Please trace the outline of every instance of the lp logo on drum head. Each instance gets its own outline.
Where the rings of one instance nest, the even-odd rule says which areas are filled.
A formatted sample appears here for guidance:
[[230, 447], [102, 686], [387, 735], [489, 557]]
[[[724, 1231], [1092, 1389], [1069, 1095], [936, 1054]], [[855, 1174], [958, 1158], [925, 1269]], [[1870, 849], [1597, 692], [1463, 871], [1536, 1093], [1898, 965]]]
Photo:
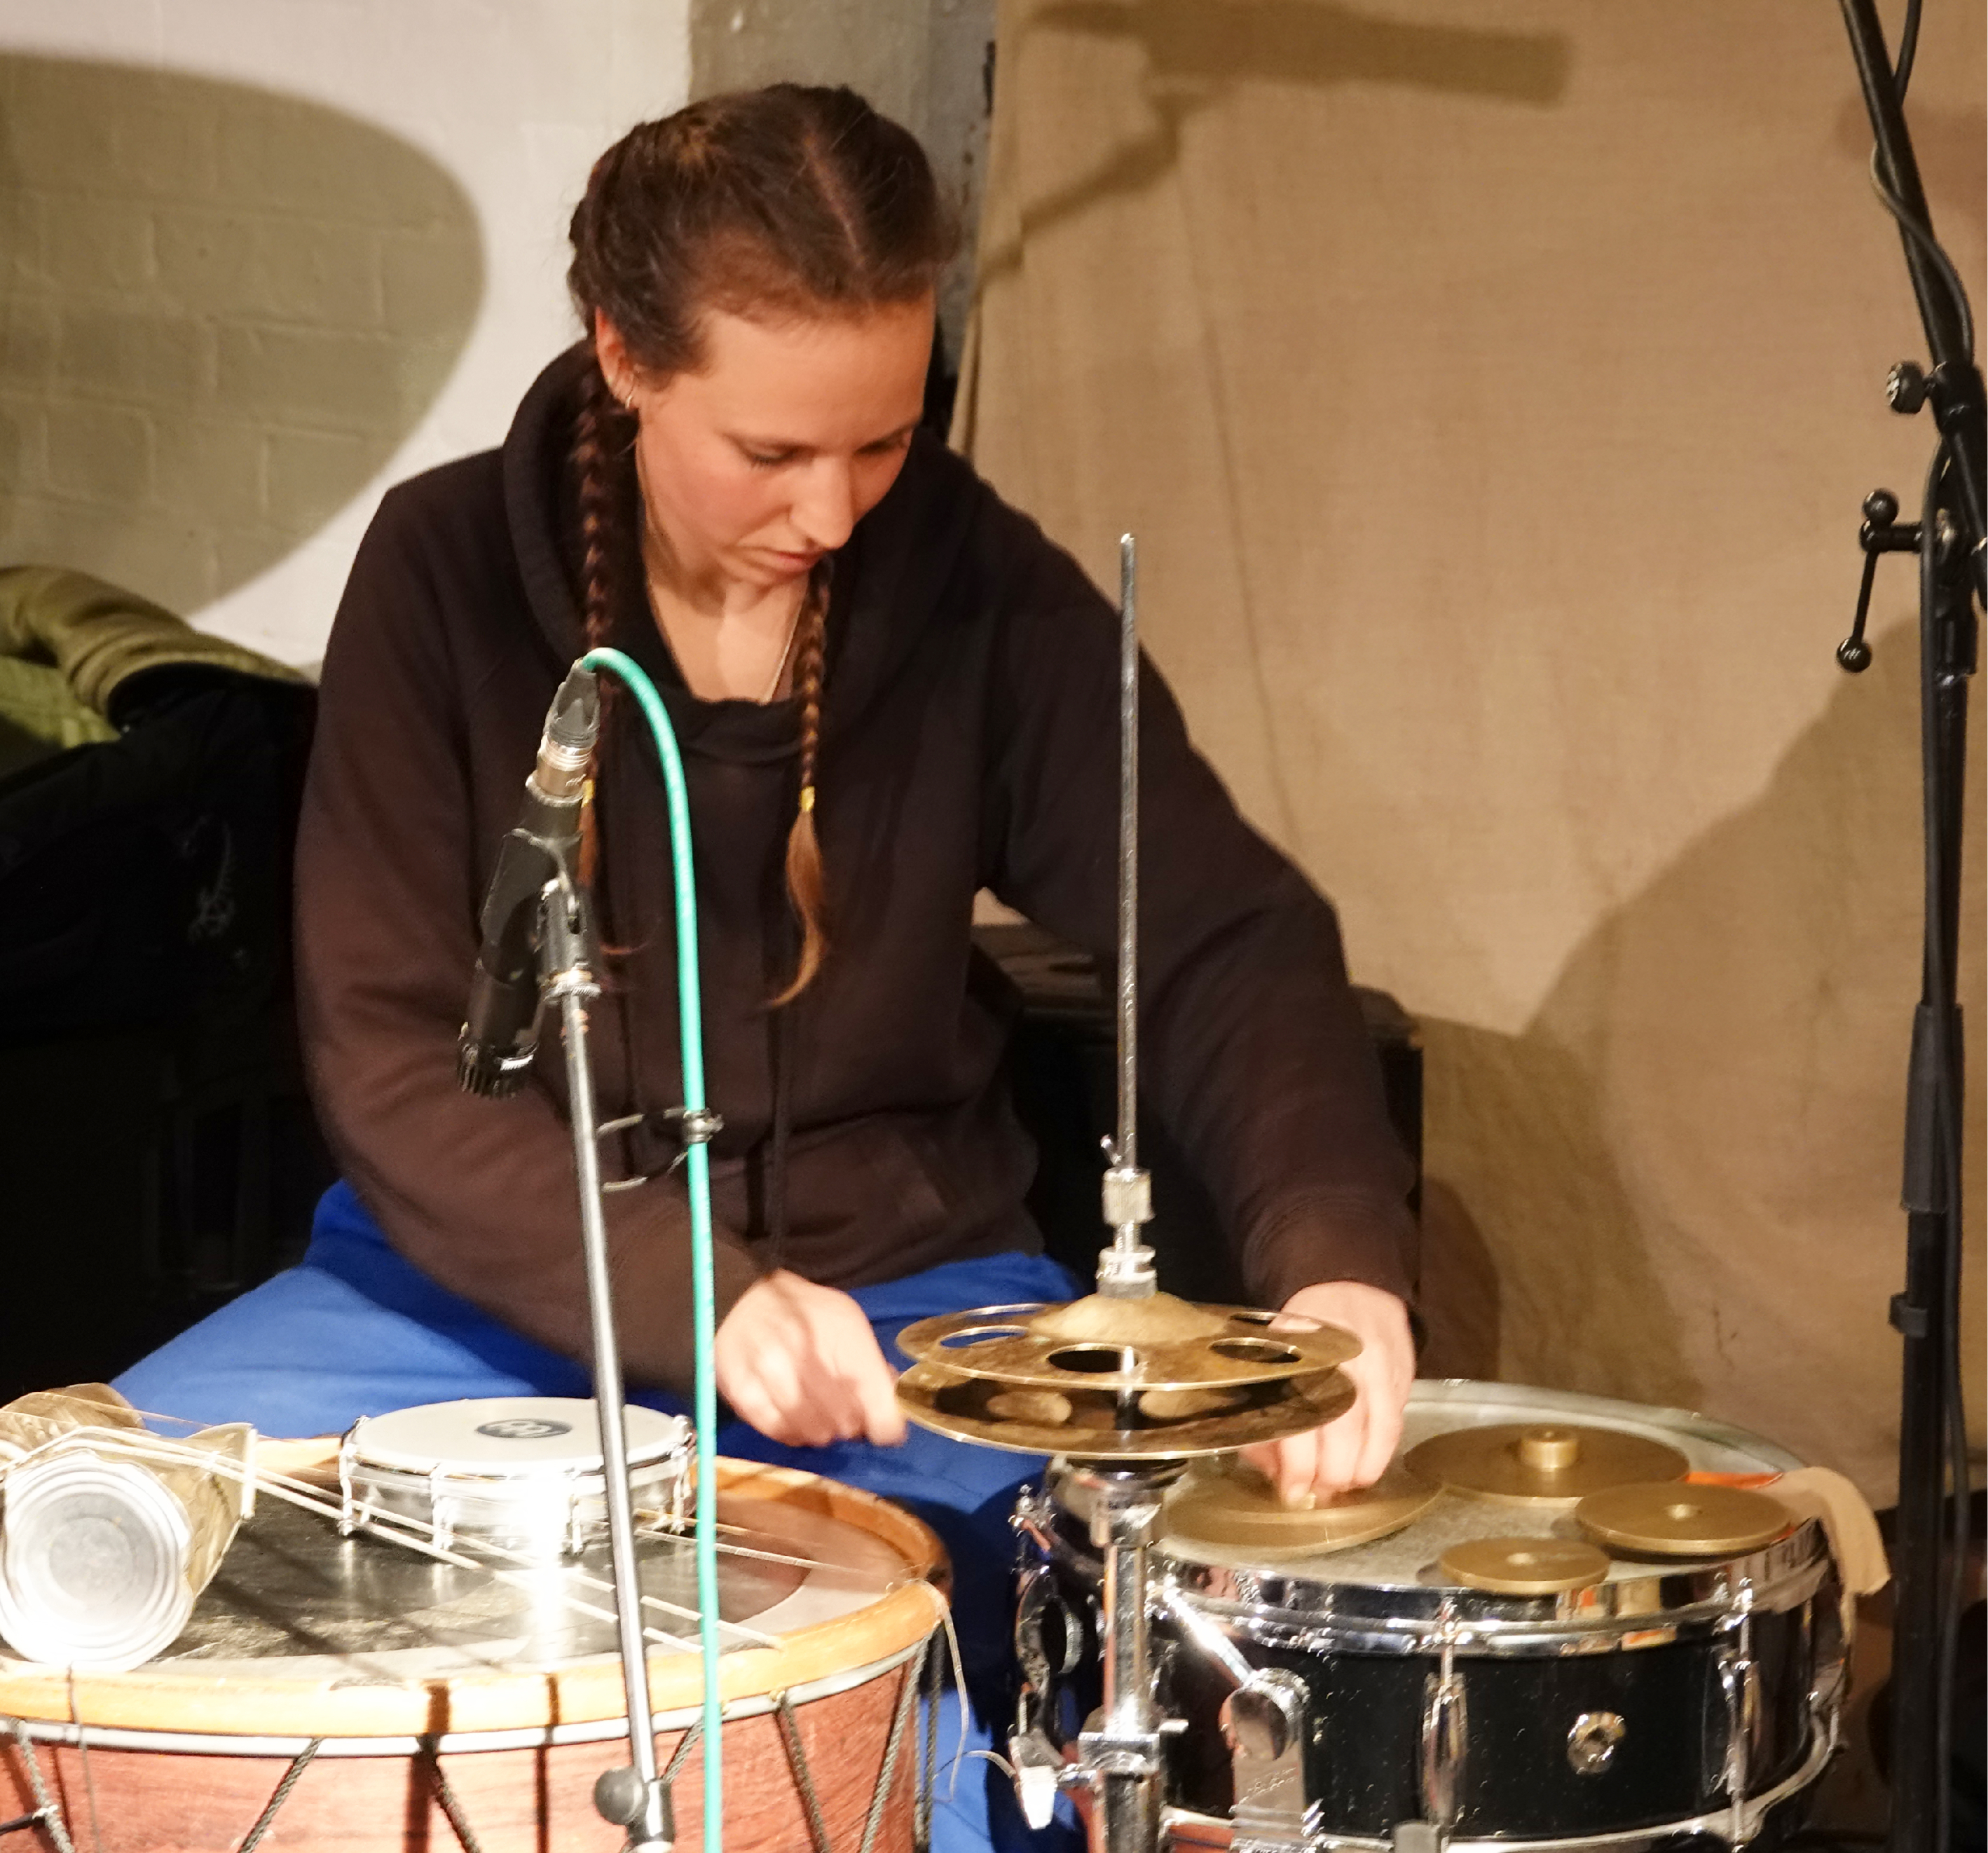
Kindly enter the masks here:
[[530, 1417], [516, 1417], [495, 1421], [478, 1425], [475, 1432], [495, 1439], [525, 1440], [549, 1439], [572, 1432], [572, 1425], [564, 1422]]

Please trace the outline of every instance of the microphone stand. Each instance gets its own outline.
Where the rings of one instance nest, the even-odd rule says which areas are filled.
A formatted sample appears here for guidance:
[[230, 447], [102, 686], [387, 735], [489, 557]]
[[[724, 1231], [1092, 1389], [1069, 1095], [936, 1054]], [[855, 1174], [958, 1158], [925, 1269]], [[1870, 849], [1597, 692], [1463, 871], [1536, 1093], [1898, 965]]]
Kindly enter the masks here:
[[623, 1665], [632, 1767], [604, 1771], [595, 1787], [596, 1809], [607, 1820], [627, 1828], [627, 1853], [671, 1853], [675, 1834], [669, 1796], [660, 1780], [656, 1758], [627, 1452], [624, 1390], [614, 1323], [597, 1145], [597, 1115], [587, 1043], [587, 1006], [600, 993], [595, 978], [593, 922], [584, 894], [562, 867], [540, 893], [539, 957], [544, 996], [558, 1005], [561, 1016], [593, 1353], [595, 1402], [600, 1442], [620, 1652]]
[[1863, 633], [1876, 559], [1881, 552], [1915, 550], [1920, 563], [1922, 735], [1926, 901], [1921, 1000], [1915, 1015], [1908, 1087], [1903, 1199], [1908, 1217], [1905, 1290], [1891, 1300], [1890, 1320], [1903, 1341], [1899, 1483], [1893, 1558], [1895, 1601], [1889, 1847], [1892, 1853], [1942, 1853], [1949, 1842], [1952, 1686], [1969, 1492], [1959, 1350], [1961, 1219], [1962, 1036], [1956, 994], [1967, 680], [1976, 665], [1977, 600], [1988, 598], [1983, 498], [1988, 445], [1982, 377], [1973, 359], [1971, 318], [1958, 276], [1936, 242], [1902, 110], [1902, 78], [1893, 67], [1873, 0], [1840, 0], [1876, 142], [1872, 178], [1896, 219], [1933, 365], [1929, 371], [1907, 361], [1893, 368], [1886, 391], [1893, 410], [1909, 414], [1930, 404], [1941, 436], [1919, 523], [1897, 524], [1897, 499], [1880, 490], [1867, 498], [1861, 539], [1868, 558], [1854, 627], [1837, 654], [1845, 670], [1859, 673], [1871, 659]]

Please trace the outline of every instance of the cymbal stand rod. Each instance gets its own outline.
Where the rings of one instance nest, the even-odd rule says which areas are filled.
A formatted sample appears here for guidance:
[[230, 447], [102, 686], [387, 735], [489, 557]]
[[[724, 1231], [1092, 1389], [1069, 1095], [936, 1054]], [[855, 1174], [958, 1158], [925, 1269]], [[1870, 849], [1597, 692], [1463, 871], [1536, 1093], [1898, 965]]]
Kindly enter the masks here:
[[1128, 533], [1121, 536], [1121, 759], [1118, 874], [1117, 1026], [1117, 1123], [1115, 1138], [1105, 1142], [1109, 1163], [1102, 1184], [1104, 1219], [1114, 1232], [1113, 1242], [1101, 1253], [1097, 1273], [1098, 1292], [1108, 1298], [1140, 1298], [1156, 1291], [1153, 1252], [1141, 1239], [1141, 1226], [1151, 1219], [1150, 1179], [1137, 1160], [1138, 827], [1138, 651], [1136, 588], [1137, 563], [1135, 538]]
[[1181, 1724], [1165, 1716], [1155, 1701], [1149, 1658], [1147, 1602], [1148, 1547], [1161, 1511], [1165, 1488], [1185, 1469], [1182, 1460], [1164, 1459], [1138, 1464], [1072, 1462], [1070, 1476], [1088, 1500], [1090, 1538], [1104, 1554], [1103, 1703], [1080, 1735], [1077, 1760], [1065, 1770], [1061, 1781], [1084, 1816], [1090, 1853], [1158, 1853], [1164, 1790], [1163, 1736]]

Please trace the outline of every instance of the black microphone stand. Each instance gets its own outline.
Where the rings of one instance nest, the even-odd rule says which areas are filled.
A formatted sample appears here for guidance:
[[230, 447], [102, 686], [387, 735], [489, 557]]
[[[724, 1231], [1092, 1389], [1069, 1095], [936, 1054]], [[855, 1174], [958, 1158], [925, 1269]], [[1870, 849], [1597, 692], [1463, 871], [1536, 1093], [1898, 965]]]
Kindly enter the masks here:
[[1925, 903], [1922, 999], [1915, 1015], [1908, 1086], [1903, 1199], [1908, 1217], [1905, 1289], [1890, 1304], [1903, 1349], [1898, 1510], [1893, 1550], [1895, 1623], [1892, 1681], [1891, 1853], [1946, 1853], [1951, 1803], [1952, 1689], [1969, 1491], [1959, 1343], [1961, 1223], [1962, 1032], [1956, 994], [1967, 679], [1976, 668], [1978, 601], [1988, 597], [1983, 508], [1988, 444], [1982, 376], [1973, 362], [1971, 317], [1958, 275], [1936, 242], [1902, 107], [1919, 9], [1914, 0], [1895, 71], [1872, 0], [1840, 0], [1876, 140], [1873, 181], [1897, 221], [1932, 363], [1929, 370], [1905, 361], [1893, 369], [1886, 389], [1893, 410], [1909, 414], [1930, 404], [1940, 434], [1919, 522], [1898, 524], [1897, 498], [1880, 489], [1865, 499], [1861, 540], [1868, 556], [1854, 627], [1837, 654], [1845, 670], [1860, 672], [1871, 660], [1863, 634], [1877, 555], [1885, 551], [1915, 551], [1919, 560]]

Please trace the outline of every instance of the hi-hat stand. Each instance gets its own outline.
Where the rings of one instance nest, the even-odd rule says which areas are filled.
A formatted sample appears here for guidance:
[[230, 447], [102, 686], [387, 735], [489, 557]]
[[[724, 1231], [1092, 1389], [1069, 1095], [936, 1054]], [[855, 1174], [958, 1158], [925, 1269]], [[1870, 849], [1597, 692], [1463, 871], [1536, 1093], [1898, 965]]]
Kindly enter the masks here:
[[1912, 551], [1919, 561], [1925, 896], [1922, 998], [1915, 1016], [1908, 1085], [1903, 1198], [1908, 1216], [1905, 1289], [1890, 1304], [1903, 1349], [1898, 1498], [1893, 1560], [1896, 1625], [1893, 1655], [1890, 1845], [1893, 1853], [1942, 1853], [1949, 1843], [1953, 1681], [1969, 1490], [1959, 1341], [1961, 1226], [1962, 1023], [1956, 999], [1967, 682], [1976, 666], [1979, 603], [1988, 598], [1983, 497], [1988, 445], [1982, 377], [1973, 360], [1972, 316], [1958, 274], [1935, 238], [1902, 110], [1921, 8], [1912, 0], [1895, 69], [1872, 0], [1840, 0], [1875, 137], [1872, 181], [1896, 220], [1933, 365], [1899, 363], [1886, 384], [1892, 408], [1907, 415], [1930, 406], [1940, 435], [1919, 522], [1899, 523], [1898, 498], [1882, 489], [1866, 498], [1861, 538], [1867, 557], [1854, 625], [1837, 654], [1846, 671], [1860, 672], [1871, 659], [1863, 634], [1878, 555]]
[[[1148, 1175], [1137, 1165], [1138, 721], [1135, 546], [1129, 534], [1121, 539], [1121, 771], [1119, 819], [1117, 1124], [1102, 1183], [1102, 1214], [1113, 1238], [1100, 1254], [1096, 1293], [1065, 1306], [988, 1308], [919, 1321], [899, 1334], [898, 1344], [916, 1361], [898, 1382], [899, 1402], [915, 1421], [956, 1439], [1057, 1457], [1057, 1500], [1084, 1521], [1102, 1561], [1102, 1703], [1080, 1732], [1074, 1761], [1067, 1762], [1026, 1706], [1009, 1741], [1020, 1804], [1032, 1826], [1047, 1825], [1058, 1791], [1070, 1796], [1084, 1820], [1091, 1853], [1158, 1853], [1165, 1832], [1165, 1740], [1182, 1726], [1159, 1704], [1148, 1650], [1148, 1555], [1168, 1490], [1193, 1458], [1300, 1433], [1343, 1414], [1354, 1392], [1338, 1368], [1361, 1348], [1350, 1333], [1303, 1322], [1272, 1331], [1270, 1313], [1194, 1305], [1160, 1290], [1142, 1227], [1151, 1217]], [[1245, 1722], [1284, 1703], [1278, 1674], [1243, 1665], [1232, 1703]]]

